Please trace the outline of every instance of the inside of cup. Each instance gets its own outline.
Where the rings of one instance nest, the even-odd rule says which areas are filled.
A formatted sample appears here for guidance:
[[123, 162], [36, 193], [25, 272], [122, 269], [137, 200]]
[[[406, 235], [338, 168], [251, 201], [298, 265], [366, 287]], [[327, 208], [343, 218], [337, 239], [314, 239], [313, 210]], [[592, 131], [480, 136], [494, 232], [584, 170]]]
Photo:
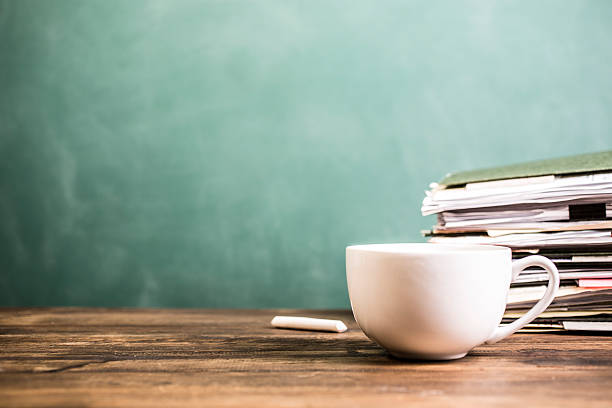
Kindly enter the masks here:
[[376, 252], [401, 253], [416, 253], [420, 254], [427, 253], [456, 253], [492, 251], [509, 251], [509, 248], [501, 246], [481, 244], [446, 244], [424, 243], [392, 243], [388, 244], [375, 244], [355, 245], [347, 247], [347, 249]]

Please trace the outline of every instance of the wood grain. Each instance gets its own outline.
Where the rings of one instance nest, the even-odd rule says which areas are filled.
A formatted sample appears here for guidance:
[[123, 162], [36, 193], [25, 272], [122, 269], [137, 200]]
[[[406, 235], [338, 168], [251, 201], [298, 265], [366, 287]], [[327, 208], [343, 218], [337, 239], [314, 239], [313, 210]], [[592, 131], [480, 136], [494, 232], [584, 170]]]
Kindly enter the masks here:
[[[87, 406], [284, 406], [395, 406], [406, 403], [422, 406], [489, 406], [612, 407], [612, 337], [559, 334], [516, 334], [497, 344], [478, 347], [465, 358], [451, 362], [415, 362], [394, 359], [363, 335], [349, 311], [91, 309], [75, 308], [0, 309], [0, 407], [46, 406], [78, 407]], [[268, 323], [276, 314], [299, 315], [342, 319], [350, 327], [346, 333], [320, 333], [274, 329]]]

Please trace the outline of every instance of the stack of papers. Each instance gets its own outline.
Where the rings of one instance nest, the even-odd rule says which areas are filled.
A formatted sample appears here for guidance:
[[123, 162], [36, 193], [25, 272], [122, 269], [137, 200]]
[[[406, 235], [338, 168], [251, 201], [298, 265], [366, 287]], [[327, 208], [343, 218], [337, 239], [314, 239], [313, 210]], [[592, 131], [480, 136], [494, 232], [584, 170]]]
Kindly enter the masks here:
[[[546, 256], [556, 264], [561, 276], [561, 287], [556, 298], [546, 312], [525, 328], [526, 331], [561, 330], [612, 331], [612, 151], [447, 175], [441, 182], [431, 184], [422, 205], [422, 215], [437, 214], [437, 224], [424, 234], [434, 243], [460, 243], [491, 244], [511, 247], [515, 259], [535, 254]], [[544, 270], [534, 267], [523, 272], [512, 284], [508, 298], [508, 306], [502, 323], [509, 323], [534, 305], [543, 295], [548, 278]]]

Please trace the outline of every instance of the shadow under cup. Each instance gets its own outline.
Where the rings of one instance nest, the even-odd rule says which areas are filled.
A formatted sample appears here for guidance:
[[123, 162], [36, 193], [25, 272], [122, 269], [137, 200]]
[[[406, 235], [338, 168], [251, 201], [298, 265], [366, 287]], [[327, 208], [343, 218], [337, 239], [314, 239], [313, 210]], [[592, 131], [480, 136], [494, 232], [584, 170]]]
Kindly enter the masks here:
[[394, 355], [403, 358], [442, 360], [461, 358], [474, 347], [488, 340], [501, 322], [512, 277], [512, 257], [510, 248], [486, 245], [451, 245], [421, 243], [417, 244], [385, 244], [349, 246], [346, 250], [346, 269], [349, 294], [354, 317], [365, 334]]

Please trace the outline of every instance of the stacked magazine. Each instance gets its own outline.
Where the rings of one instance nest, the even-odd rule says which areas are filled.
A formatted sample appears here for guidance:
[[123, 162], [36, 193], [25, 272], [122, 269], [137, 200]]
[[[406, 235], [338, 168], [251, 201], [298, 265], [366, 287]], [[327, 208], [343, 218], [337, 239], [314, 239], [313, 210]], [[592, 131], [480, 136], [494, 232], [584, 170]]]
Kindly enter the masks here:
[[[452, 174], [437, 183], [432, 183], [421, 206], [423, 215], [437, 214], [437, 225], [425, 233], [430, 242], [491, 244], [511, 247], [514, 259], [536, 254], [546, 256], [555, 263], [560, 272], [561, 286], [557, 296], [549, 308], [528, 326], [524, 330], [567, 330], [612, 331], [612, 151]], [[543, 295], [548, 279], [546, 272], [535, 267], [522, 272], [511, 286], [504, 321], [510, 322], [535, 304]]]

